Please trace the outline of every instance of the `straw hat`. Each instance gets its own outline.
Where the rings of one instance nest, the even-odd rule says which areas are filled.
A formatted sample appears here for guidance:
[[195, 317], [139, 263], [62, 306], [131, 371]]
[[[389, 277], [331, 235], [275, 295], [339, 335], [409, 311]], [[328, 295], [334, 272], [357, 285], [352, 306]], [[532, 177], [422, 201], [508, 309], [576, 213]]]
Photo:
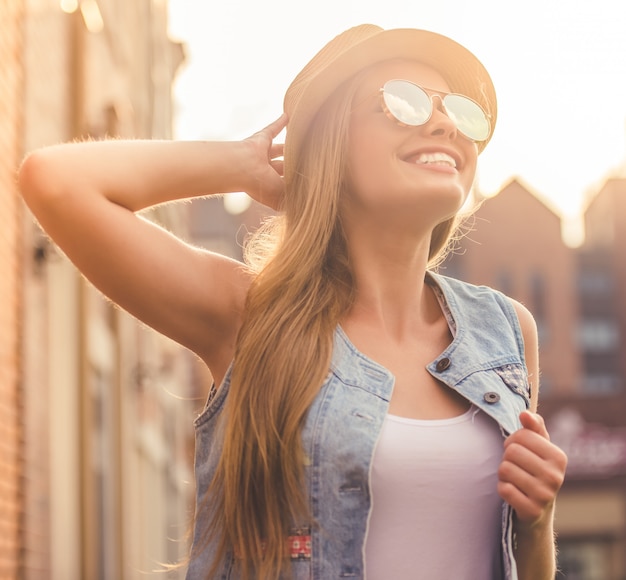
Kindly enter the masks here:
[[324, 103], [342, 83], [365, 68], [382, 61], [399, 58], [419, 61], [437, 70], [447, 82], [452, 92], [462, 93], [478, 102], [490, 116], [491, 132], [486, 140], [477, 144], [479, 152], [483, 150], [493, 133], [497, 114], [496, 96], [492, 81], [484, 66], [470, 51], [448, 37], [425, 30], [413, 29], [395, 29], [385, 30], [372, 24], [364, 24], [349, 29], [338, 35], [322, 48], [299, 73], [288, 88], [284, 100], [284, 109], [289, 117], [285, 141], [285, 176], [288, 180], [294, 170], [296, 161], [310, 125], [316, 113]]

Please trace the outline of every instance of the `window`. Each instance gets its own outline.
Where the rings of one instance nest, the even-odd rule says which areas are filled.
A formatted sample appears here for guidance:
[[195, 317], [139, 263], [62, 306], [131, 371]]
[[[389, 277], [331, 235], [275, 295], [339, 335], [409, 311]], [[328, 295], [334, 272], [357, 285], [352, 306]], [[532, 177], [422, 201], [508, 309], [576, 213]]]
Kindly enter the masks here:
[[546, 318], [546, 284], [544, 276], [536, 271], [530, 278], [531, 310], [535, 318], [539, 321], [545, 322]]
[[578, 329], [578, 336], [579, 344], [586, 352], [597, 352], [616, 351], [619, 346], [619, 330], [615, 321], [613, 320], [596, 318], [598, 319], [584, 319]]
[[596, 271], [585, 271], [580, 274], [578, 280], [580, 293], [584, 295], [593, 296], [611, 296], [613, 289], [613, 282], [608, 273]]
[[582, 390], [585, 394], [592, 395], [608, 395], [617, 393], [623, 388], [622, 381], [619, 375], [606, 372], [587, 372], [583, 378]]
[[619, 580], [615, 570], [611, 570], [612, 554], [614, 550], [614, 544], [611, 538], [605, 539], [573, 540], [559, 539], [558, 567], [561, 573], [556, 577], [570, 580]]

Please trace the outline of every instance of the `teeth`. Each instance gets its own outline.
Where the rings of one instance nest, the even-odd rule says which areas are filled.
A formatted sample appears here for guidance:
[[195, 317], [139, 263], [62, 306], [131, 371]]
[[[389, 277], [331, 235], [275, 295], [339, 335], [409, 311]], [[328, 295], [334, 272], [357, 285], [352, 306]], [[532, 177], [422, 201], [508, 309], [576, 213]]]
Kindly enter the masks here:
[[421, 153], [417, 158], [415, 162], [422, 164], [437, 164], [450, 166], [456, 168], [456, 162], [453, 157], [447, 154], [440, 152], [435, 153]]

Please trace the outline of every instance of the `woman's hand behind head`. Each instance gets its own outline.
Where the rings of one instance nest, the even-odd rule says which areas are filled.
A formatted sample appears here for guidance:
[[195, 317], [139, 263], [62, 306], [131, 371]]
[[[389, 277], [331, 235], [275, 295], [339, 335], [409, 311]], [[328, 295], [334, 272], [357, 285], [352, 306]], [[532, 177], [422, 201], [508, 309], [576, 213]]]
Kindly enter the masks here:
[[241, 142], [243, 146], [242, 151], [242, 159], [241, 166], [244, 191], [256, 201], [275, 210], [280, 209], [284, 192], [283, 169], [283, 143], [273, 143], [277, 136], [287, 124], [287, 116], [284, 114], [276, 120], [261, 130]]

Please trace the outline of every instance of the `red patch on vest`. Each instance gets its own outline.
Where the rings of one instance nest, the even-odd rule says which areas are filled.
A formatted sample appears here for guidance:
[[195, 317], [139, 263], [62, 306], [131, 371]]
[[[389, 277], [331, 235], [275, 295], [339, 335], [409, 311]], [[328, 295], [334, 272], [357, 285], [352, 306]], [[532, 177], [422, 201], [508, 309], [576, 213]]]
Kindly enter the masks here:
[[303, 533], [305, 530], [299, 531], [298, 530], [298, 535], [290, 535], [288, 538], [288, 548], [291, 560], [311, 559], [311, 535]]

